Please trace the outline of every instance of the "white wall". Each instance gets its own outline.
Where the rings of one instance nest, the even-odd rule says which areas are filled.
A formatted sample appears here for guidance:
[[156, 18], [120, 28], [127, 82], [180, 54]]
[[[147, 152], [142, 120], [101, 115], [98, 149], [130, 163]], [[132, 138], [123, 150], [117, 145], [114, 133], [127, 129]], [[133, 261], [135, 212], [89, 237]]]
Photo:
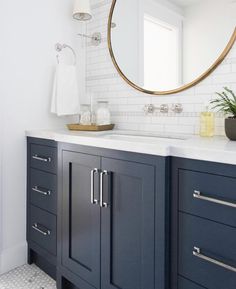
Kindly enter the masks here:
[[32, 129], [59, 127], [64, 127], [65, 119], [60, 120], [49, 113], [50, 97], [55, 60], [55, 54], [54, 46], [56, 42], [65, 42], [72, 45], [76, 45], [75, 40], [76, 25], [71, 16], [73, 0], [42, 0], [38, 1], [26, 0], [1, 0], [0, 5], [0, 35], [1, 39], [0, 48], [0, 129], [1, 136], [0, 141], [0, 153], [2, 157], [0, 169], [0, 196], [1, 200], [0, 217], [1, 230], [0, 241], [1, 246], [0, 255], [0, 273], [4, 272], [26, 262], [26, 147], [25, 130]]

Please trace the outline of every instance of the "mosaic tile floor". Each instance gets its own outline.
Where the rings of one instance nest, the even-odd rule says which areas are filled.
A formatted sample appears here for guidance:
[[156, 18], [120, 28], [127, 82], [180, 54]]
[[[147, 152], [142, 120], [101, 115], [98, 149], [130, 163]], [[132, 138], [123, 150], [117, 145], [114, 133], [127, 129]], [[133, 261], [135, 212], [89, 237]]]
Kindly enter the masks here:
[[0, 277], [0, 289], [56, 289], [56, 285], [54, 280], [52, 279], [37, 267], [34, 265], [24, 265], [9, 272], [1, 276]]

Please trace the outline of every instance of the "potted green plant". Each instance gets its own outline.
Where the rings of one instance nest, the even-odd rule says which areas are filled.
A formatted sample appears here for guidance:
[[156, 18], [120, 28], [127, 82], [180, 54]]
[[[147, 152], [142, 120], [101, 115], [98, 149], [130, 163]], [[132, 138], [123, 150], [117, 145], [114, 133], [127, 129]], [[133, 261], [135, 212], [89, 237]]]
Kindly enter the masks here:
[[211, 104], [213, 104], [213, 109], [217, 109], [219, 111], [224, 113], [227, 117], [225, 120], [225, 132], [227, 137], [231, 140], [236, 141], [236, 96], [234, 92], [230, 89], [226, 87], [224, 87], [224, 91], [220, 93], [217, 92], [218, 98], [215, 99], [211, 101]]

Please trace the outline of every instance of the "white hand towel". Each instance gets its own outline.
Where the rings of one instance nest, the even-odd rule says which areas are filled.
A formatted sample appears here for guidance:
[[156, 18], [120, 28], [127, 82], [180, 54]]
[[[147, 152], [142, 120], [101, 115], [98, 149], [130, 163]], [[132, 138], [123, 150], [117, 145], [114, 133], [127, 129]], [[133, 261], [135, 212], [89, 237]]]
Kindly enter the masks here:
[[79, 113], [80, 107], [78, 87], [78, 81], [77, 77], [76, 66], [72, 65], [58, 64], [56, 70], [54, 82], [52, 99], [51, 108], [51, 112], [57, 114], [58, 116], [75, 115]]

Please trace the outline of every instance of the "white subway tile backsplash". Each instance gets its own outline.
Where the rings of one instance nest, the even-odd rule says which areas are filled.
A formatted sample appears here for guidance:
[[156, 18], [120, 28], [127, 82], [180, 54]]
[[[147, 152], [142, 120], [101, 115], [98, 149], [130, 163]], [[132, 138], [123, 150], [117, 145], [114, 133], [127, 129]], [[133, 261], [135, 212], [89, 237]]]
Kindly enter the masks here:
[[125, 130], [138, 130], [136, 131], [140, 130], [140, 128], [139, 124], [125, 122], [125, 123], [120, 122], [122, 123], [116, 123], [116, 129]]
[[195, 126], [185, 125], [172, 124], [170, 125], [164, 125], [164, 132], [168, 134], [174, 133], [185, 134], [193, 134], [195, 131]]
[[[231, 72], [231, 65], [229, 64], [220, 64], [222, 65], [218, 66], [214, 73], [215, 75], [222, 74], [227, 74]], [[210, 78], [211, 77], [207, 78], [210, 79]]]
[[166, 132], [164, 130], [164, 125], [160, 124], [152, 124], [148, 123], [150, 124], [144, 123], [146, 124], [142, 124], [139, 126], [139, 130], [142, 131], [148, 131], [154, 133], [154, 132], [157, 133], [162, 133]]
[[139, 105], [141, 104], [143, 108], [146, 104], [151, 104], [152, 102], [152, 98], [147, 96], [148, 97], [143, 97], [139, 96], [135, 97], [131, 96], [133, 97], [127, 97], [127, 104], [135, 106], [133, 105]]
[[232, 64], [232, 72], [236, 73], [236, 63], [234, 64]]
[[226, 85], [231, 83], [235, 83], [236, 81], [236, 73], [228, 73], [230, 74], [215, 75], [215, 73], [212, 77], [212, 78], [214, 84], [219, 84]]
[[231, 59], [232, 58], [236, 58], [236, 51], [235, 44], [234, 46], [229, 53], [228, 57]]
[[[127, 130], [138, 130], [155, 132], [195, 134], [199, 134], [199, 117], [200, 113], [204, 108], [204, 104], [214, 98], [216, 91], [222, 91], [223, 86], [227, 86], [236, 91], [236, 44], [221, 65], [209, 76], [203, 81], [194, 87], [180, 93], [166, 96], [153, 96], [148, 94], [144, 94], [132, 88], [120, 77], [113, 64], [109, 52], [107, 42], [107, 25], [109, 12], [112, 0], [91, 0], [93, 15], [93, 20], [87, 24], [87, 33], [102, 32], [102, 42], [100, 46], [94, 47], [88, 39], [87, 43], [86, 60], [87, 65], [86, 70], [86, 82], [88, 96], [92, 93], [95, 99], [105, 100], [109, 100], [112, 113], [112, 121], [117, 124], [115, 128]], [[162, 104], [167, 104], [171, 107], [172, 103], [182, 103], [184, 109], [182, 114], [175, 114], [169, 110], [169, 114], [164, 114], [157, 111], [153, 116], [147, 115], [143, 112], [144, 105], [153, 103], [156, 107]], [[224, 135], [224, 116], [221, 114], [216, 114], [216, 128], [215, 130], [217, 135]]]
[[195, 126], [196, 124], [196, 117], [179, 117], [178, 120], [178, 124], [180, 125], [184, 125], [188, 124], [190, 126]]

